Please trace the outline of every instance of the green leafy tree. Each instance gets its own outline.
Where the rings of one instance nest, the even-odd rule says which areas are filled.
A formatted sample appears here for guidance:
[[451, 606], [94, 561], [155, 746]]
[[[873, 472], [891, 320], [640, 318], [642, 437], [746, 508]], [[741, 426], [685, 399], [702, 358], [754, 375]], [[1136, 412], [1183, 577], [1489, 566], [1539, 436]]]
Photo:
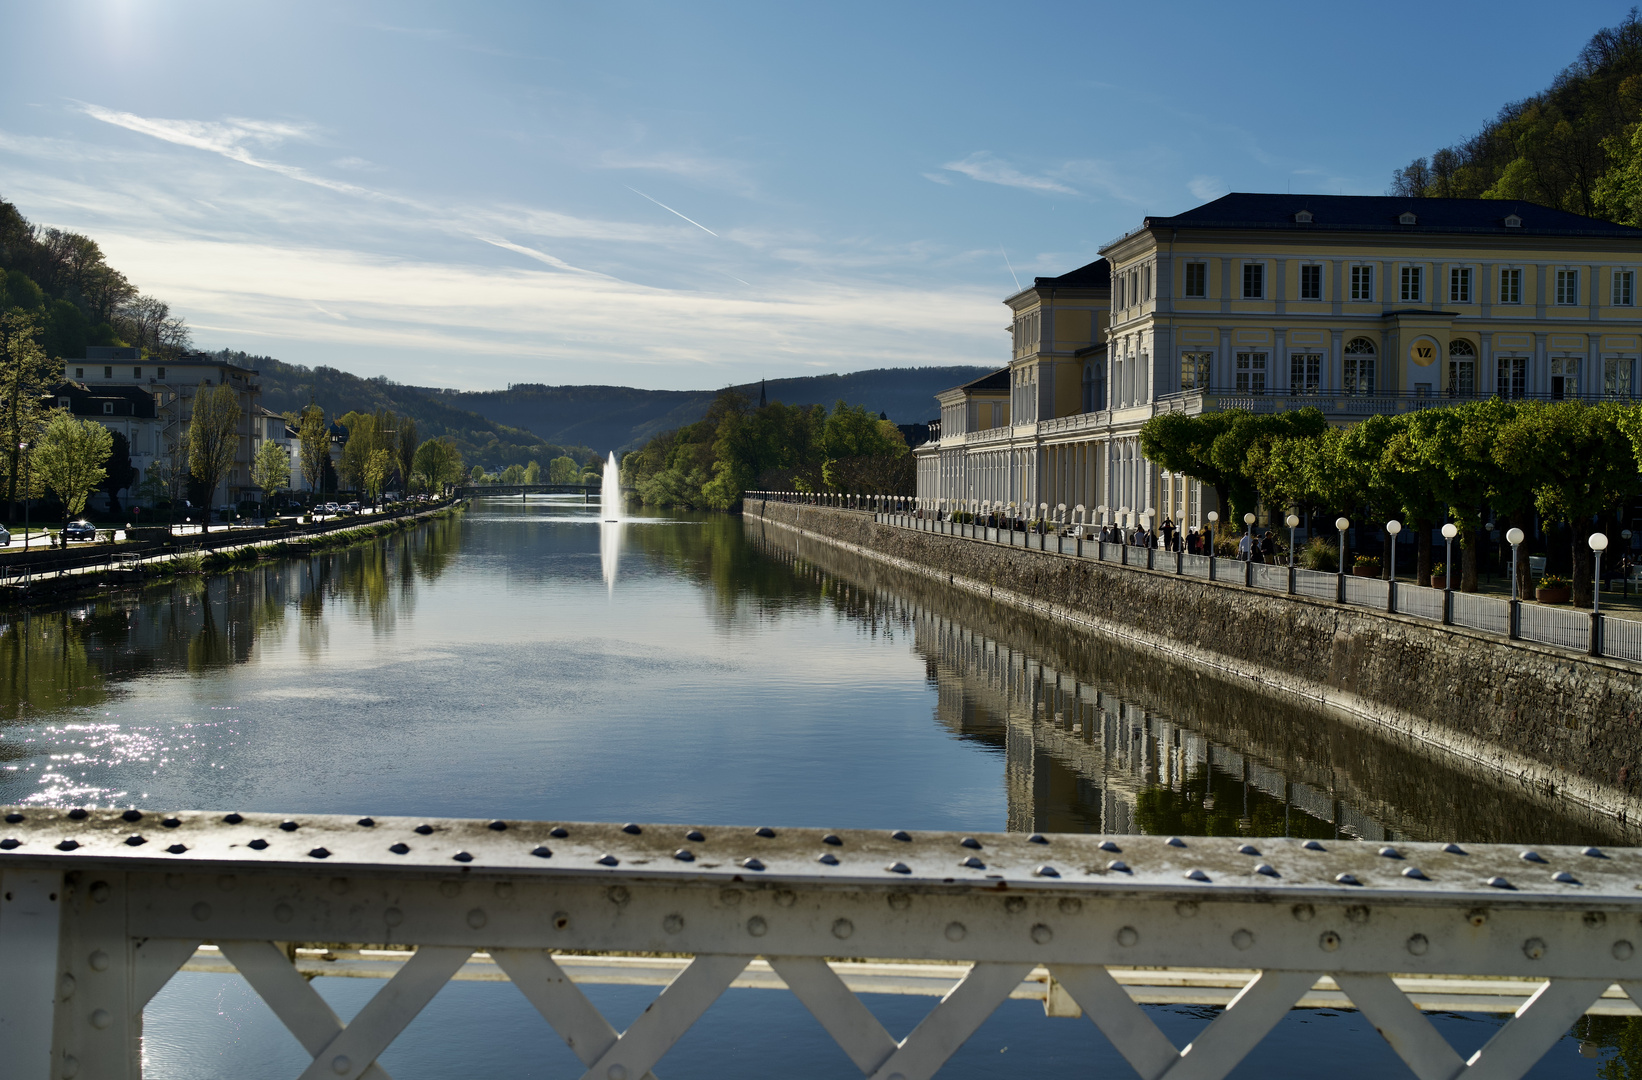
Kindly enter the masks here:
[[524, 473], [524, 483], [531, 485], [535, 485], [541, 483], [541, 465], [536, 461], [532, 459], [525, 468]]
[[[199, 389], [193, 400], [193, 409], [188, 428], [188, 462], [190, 475], [209, 501], [224, 478], [234, 466], [239, 447], [238, 427], [243, 414], [238, 402], [238, 396], [232, 387], [226, 384], [219, 384], [213, 387]], [[209, 514], [202, 528], [209, 531]]]
[[442, 439], [428, 439], [418, 447], [412, 463], [412, 473], [424, 477], [427, 484], [432, 488], [441, 489], [445, 486], [458, 483], [463, 477], [463, 465], [460, 454], [451, 441]]
[[57, 495], [65, 506], [66, 521], [82, 514], [89, 496], [106, 477], [104, 466], [113, 449], [113, 435], [106, 427], [93, 421], [77, 419], [65, 412], [55, 411], [41, 432], [32, 454], [32, 469], [45, 487]]
[[301, 472], [310, 490], [317, 492], [323, 490], [325, 477], [330, 464], [330, 432], [322, 410], [311, 403], [301, 414], [299, 426], [299, 451]]
[[131, 486], [137, 475], [137, 470], [131, 461], [129, 440], [122, 432], [113, 431], [112, 436], [113, 442], [110, 456], [105, 465], [105, 477], [98, 487], [109, 496], [111, 509], [118, 514], [121, 509], [117, 493]]
[[262, 442], [251, 466], [251, 478], [253, 485], [271, 497], [290, 485], [291, 475], [290, 456], [285, 447], [277, 441], [269, 439]]
[[19, 495], [30, 495], [20, 490], [23, 483], [30, 479], [24, 466], [22, 445], [35, 437], [45, 408], [45, 396], [58, 377], [58, 367], [46, 357], [39, 344], [39, 331], [33, 316], [12, 312], [0, 313], [0, 441], [0, 459], [5, 465], [6, 497], [15, 521]]
[[1230, 429], [1239, 416], [1251, 415], [1241, 409], [1192, 416], [1180, 413], [1165, 413], [1151, 418], [1142, 425], [1139, 434], [1141, 450], [1147, 459], [1168, 472], [1180, 473], [1212, 488], [1215, 492], [1217, 505], [1224, 514], [1230, 512], [1232, 484], [1242, 478], [1243, 461], [1239, 460], [1231, 469], [1222, 466], [1214, 453], [1215, 441]]
[[556, 484], [572, 484], [580, 482], [581, 468], [573, 458], [566, 456], [562, 456], [552, 459], [549, 463], [549, 482]]
[[507, 485], [518, 485], [523, 483], [524, 473], [523, 467], [515, 464], [506, 467], [500, 475], [500, 483]]
[[418, 428], [415, 420], [407, 416], [399, 416], [397, 420], [397, 429], [395, 433], [396, 445], [394, 449], [396, 472], [401, 483], [407, 486], [414, 467], [414, 457], [419, 444]]
[[389, 448], [381, 447], [374, 451], [366, 462], [362, 470], [365, 495], [373, 502], [379, 499], [387, 479], [393, 475], [395, 467], [395, 455]]

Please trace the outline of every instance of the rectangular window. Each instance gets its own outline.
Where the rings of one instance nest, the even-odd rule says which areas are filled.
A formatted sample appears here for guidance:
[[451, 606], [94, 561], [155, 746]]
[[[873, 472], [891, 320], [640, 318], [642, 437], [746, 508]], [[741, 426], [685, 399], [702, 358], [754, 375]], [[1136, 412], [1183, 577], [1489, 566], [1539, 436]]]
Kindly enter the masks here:
[[1612, 299], [1613, 306], [1634, 306], [1635, 301], [1634, 290], [1635, 271], [1614, 271], [1613, 276]]
[[1143, 303], [1151, 300], [1151, 271], [1150, 267], [1146, 267], [1141, 272], [1141, 299]]
[[114, 402], [103, 402], [103, 411], [105, 415], [110, 415], [114, 413]]
[[1557, 270], [1555, 281], [1555, 304], [1560, 305], [1577, 305], [1579, 301], [1579, 270]]
[[1475, 357], [1471, 355], [1451, 355], [1449, 361], [1447, 393], [1451, 397], [1471, 397], [1475, 395]]
[[1553, 399], [1577, 398], [1579, 394], [1579, 375], [1580, 359], [1573, 357], [1553, 357], [1550, 361], [1550, 372], [1551, 394]]
[[1400, 297], [1402, 302], [1419, 302], [1423, 300], [1423, 267], [1415, 266], [1403, 266], [1401, 270], [1401, 292]]
[[1242, 295], [1244, 299], [1262, 299], [1264, 295], [1264, 264], [1256, 262], [1244, 263], [1243, 270], [1243, 291]]
[[1250, 394], [1264, 394], [1266, 385], [1266, 366], [1267, 354], [1263, 352], [1238, 352], [1235, 357], [1235, 387], [1238, 392]]
[[1522, 270], [1518, 268], [1509, 268], [1500, 270], [1499, 304], [1517, 305], [1522, 303]]
[[1207, 298], [1208, 264], [1200, 262], [1189, 262], [1185, 264], [1184, 277], [1184, 296], [1191, 298]]
[[142, 378], [142, 367], [133, 367], [133, 378]]
[[1624, 357], [1607, 357], [1604, 362], [1604, 391], [1607, 396], [1629, 398], [1633, 393], [1633, 359]]
[[1300, 270], [1299, 295], [1300, 300], [1322, 300], [1322, 267], [1318, 265], [1301, 265]]
[[85, 369], [82, 367], [78, 367], [76, 370], [76, 379], [83, 379], [85, 376]]
[[1450, 302], [1460, 304], [1470, 304], [1472, 300], [1472, 267], [1453, 267], [1450, 271]]
[[1125, 297], [1127, 280], [1127, 275], [1119, 275], [1117, 282], [1117, 294], [1115, 307], [1120, 310], [1127, 306]]
[[1351, 268], [1351, 276], [1350, 299], [1354, 301], [1366, 301], [1371, 302], [1374, 298], [1374, 291], [1373, 284], [1374, 274], [1372, 265], [1356, 265]]
[[162, 380], [166, 377], [165, 372], [165, 368], [161, 367], [157, 369], [157, 378], [162, 379]]
[[1291, 394], [1315, 394], [1320, 392], [1322, 361], [1323, 357], [1321, 353], [1291, 353]]
[[1180, 377], [1182, 391], [1203, 390], [1208, 389], [1213, 354], [1209, 352], [1183, 352], [1181, 356]]
[[1524, 397], [1526, 392], [1527, 357], [1498, 357], [1497, 392], [1501, 398], [1518, 399]]
[[105, 373], [104, 377], [109, 379], [113, 378], [113, 370], [112, 366], [105, 366]]

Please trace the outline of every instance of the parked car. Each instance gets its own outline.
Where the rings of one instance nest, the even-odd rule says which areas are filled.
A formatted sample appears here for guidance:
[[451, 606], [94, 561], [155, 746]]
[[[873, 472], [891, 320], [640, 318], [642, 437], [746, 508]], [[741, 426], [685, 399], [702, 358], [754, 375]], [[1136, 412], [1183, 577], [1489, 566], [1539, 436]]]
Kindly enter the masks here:
[[11, 535], [9, 531], [4, 526], [0, 526], [0, 546], [9, 546]]
[[340, 513], [340, 508], [338, 504], [334, 502], [326, 502], [322, 508], [322, 513], [329, 515], [334, 515]]
[[95, 540], [97, 530], [91, 523], [82, 519], [68, 523], [61, 532], [65, 541], [78, 540]]

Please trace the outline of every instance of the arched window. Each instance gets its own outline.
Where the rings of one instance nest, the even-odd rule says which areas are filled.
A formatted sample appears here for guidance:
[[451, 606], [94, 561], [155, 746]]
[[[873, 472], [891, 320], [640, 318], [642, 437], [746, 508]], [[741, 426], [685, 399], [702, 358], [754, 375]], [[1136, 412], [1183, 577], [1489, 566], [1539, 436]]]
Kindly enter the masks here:
[[1473, 397], [1476, 391], [1476, 349], [1472, 343], [1464, 339], [1453, 339], [1449, 345], [1448, 384], [1447, 389], [1450, 397]]
[[1344, 348], [1343, 369], [1343, 389], [1347, 395], [1372, 395], [1375, 390], [1376, 364], [1377, 350], [1371, 339], [1359, 337], [1351, 340]]

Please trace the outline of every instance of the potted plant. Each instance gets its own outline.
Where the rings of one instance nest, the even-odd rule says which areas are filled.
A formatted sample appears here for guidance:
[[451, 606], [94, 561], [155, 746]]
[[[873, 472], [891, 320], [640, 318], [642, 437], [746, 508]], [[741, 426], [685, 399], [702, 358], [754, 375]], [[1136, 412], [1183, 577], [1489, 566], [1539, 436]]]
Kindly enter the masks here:
[[1379, 577], [1381, 573], [1381, 561], [1376, 557], [1360, 555], [1355, 558], [1352, 575], [1364, 577]]
[[1447, 588], [1447, 569], [1444, 563], [1434, 563], [1431, 569], [1430, 588], [1442, 590]]
[[1551, 604], [1561, 604], [1568, 603], [1571, 598], [1571, 584], [1565, 579], [1555, 574], [1546, 574], [1539, 579], [1536, 589], [1536, 598], [1540, 603]]

